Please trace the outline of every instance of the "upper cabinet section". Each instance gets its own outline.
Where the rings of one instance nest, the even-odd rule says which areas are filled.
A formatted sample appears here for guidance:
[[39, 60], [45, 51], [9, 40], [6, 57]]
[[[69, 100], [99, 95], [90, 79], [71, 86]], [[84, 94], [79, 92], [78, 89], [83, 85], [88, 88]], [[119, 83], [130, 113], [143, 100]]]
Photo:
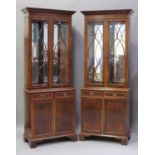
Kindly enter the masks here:
[[85, 51], [84, 49], [85, 55], [85, 86], [97, 86], [104, 87], [108, 86], [113, 87], [128, 87], [128, 53], [129, 47], [128, 49], [129, 33], [129, 21], [132, 10], [105, 10], [101, 11], [81, 11], [85, 16]]
[[71, 61], [72, 43], [71, 18], [72, 14], [74, 14], [74, 11], [56, 10], [49, 9], [33, 8], [26, 8], [22, 10], [25, 14], [25, 40], [24, 38], [25, 44], [25, 88], [43, 88], [62, 87], [66, 87], [71, 86]]

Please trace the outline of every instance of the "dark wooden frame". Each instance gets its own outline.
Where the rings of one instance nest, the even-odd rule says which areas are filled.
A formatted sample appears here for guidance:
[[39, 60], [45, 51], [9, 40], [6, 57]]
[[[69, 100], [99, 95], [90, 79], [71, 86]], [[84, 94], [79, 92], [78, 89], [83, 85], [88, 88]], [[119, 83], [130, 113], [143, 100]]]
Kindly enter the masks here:
[[[73, 141], [77, 141], [76, 126], [76, 112], [75, 93], [75, 89], [71, 85], [71, 79], [72, 63], [71, 59], [72, 47], [72, 28], [71, 17], [76, 11], [58, 10], [39, 8], [29, 8], [29, 7], [22, 10], [25, 15], [25, 33], [24, 37], [25, 45], [25, 63], [24, 61], [25, 69], [25, 90], [24, 88], [25, 96], [25, 114], [24, 137], [24, 141], [28, 141], [31, 148], [35, 147], [37, 143], [44, 140], [62, 137], [68, 137]], [[31, 46], [31, 33], [32, 35], [31, 29], [32, 21], [48, 21], [48, 85], [43, 85], [39, 84], [35, 86], [32, 83], [32, 66], [31, 55], [32, 51]], [[68, 54], [67, 52], [68, 58], [68, 67], [67, 74], [68, 78], [68, 83], [64, 84], [53, 84], [53, 54], [53, 23], [56, 21], [64, 21], [68, 23]], [[57, 129], [57, 125], [62, 121], [57, 119], [56, 117], [58, 113], [62, 113], [64, 117], [63, 119], [67, 120], [68, 118], [67, 113], [65, 116], [65, 112], [61, 111], [61, 108], [57, 109], [56, 108], [60, 101], [66, 100], [66, 104], [71, 104], [70, 108], [65, 110], [70, 110], [70, 117], [68, 123], [66, 124], [67, 128], [69, 126], [72, 130], [66, 131], [68, 130], [62, 127], [64, 126], [60, 126], [64, 132], [56, 133]], [[42, 123], [40, 120], [46, 120]], [[48, 109], [49, 106], [52, 109]], [[41, 112], [43, 115], [42, 117]], [[65, 107], [65, 102], [64, 105]]]
[[[114, 137], [112, 138], [120, 139], [122, 144], [126, 145], [130, 136], [130, 107], [129, 98], [130, 90], [128, 87], [128, 63], [129, 41], [129, 23], [130, 15], [134, 12], [130, 9], [125, 10], [110, 10], [88, 11], [81, 11], [85, 16], [84, 46], [84, 87], [81, 91], [81, 127], [80, 140], [85, 140], [86, 137], [93, 136]], [[126, 42], [125, 65], [125, 82], [120, 84], [110, 84], [109, 81], [109, 22], [114, 22], [116, 21], [123, 22], [126, 26]], [[94, 83], [89, 83], [87, 80], [87, 73], [88, 75], [87, 66], [88, 48], [87, 35], [87, 24], [91, 21], [102, 21], [104, 26], [103, 31], [103, 45], [104, 43], [103, 50], [103, 79], [104, 79], [103, 83], [98, 84]], [[90, 104], [90, 107], [96, 106], [100, 104], [100, 110], [101, 115], [99, 119], [93, 117], [88, 120], [86, 118], [86, 111], [91, 114], [91, 108], [84, 107], [84, 103]], [[95, 133], [93, 129], [97, 122], [101, 123], [100, 133]], [[110, 129], [114, 132], [106, 131], [106, 125], [109, 120]], [[86, 127], [85, 129], [83, 124], [87, 124], [89, 128], [87, 131]], [[120, 121], [115, 122], [114, 116]], [[109, 113], [107, 107], [111, 108], [111, 111]], [[119, 128], [116, 130], [114, 124]], [[119, 115], [118, 111], [121, 113]], [[90, 127], [92, 129], [90, 132]], [[115, 132], [118, 130], [119, 132]], [[99, 102], [100, 99], [100, 103]], [[107, 114], [108, 113], [108, 117]]]

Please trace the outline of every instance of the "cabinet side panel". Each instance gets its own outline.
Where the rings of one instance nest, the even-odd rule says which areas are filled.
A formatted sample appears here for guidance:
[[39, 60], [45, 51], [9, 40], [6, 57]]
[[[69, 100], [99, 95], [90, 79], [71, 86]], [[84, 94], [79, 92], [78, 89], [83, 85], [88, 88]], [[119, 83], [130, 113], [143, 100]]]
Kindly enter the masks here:
[[72, 22], [70, 18], [69, 21], [69, 50], [68, 57], [69, 61], [68, 59], [69, 63], [68, 61], [69, 65], [69, 74], [68, 72], [69, 80], [69, 86], [71, 86], [73, 80], [72, 79], [72, 71], [73, 67], [71, 66], [73, 66], [72, 59], [72, 50], [73, 52], [72, 48], [73, 50], [72, 45]]
[[129, 135], [130, 134], [131, 124], [131, 112], [130, 99], [130, 93], [129, 91], [127, 98], [127, 106], [126, 113], [127, 111], [127, 116], [125, 122], [126, 120], [125, 124], [126, 122], [126, 133], [127, 131]]
[[29, 94], [25, 92], [25, 123], [24, 121], [25, 125], [24, 123], [25, 129], [25, 133], [26, 131], [26, 130], [30, 130], [31, 128], [31, 116], [30, 103], [30, 94]]
[[29, 29], [29, 20], [28, 16], [25, 16], [24, 21], [24, 82], [25, 88], [28, 88], [28, 82], [29, 78], [28, 80], [29, 74], [29, 49], [28, 51], [29, 47], [29, 43], [28, 39], [29, 35], [28, 37], [29, 31], [28, 33]]

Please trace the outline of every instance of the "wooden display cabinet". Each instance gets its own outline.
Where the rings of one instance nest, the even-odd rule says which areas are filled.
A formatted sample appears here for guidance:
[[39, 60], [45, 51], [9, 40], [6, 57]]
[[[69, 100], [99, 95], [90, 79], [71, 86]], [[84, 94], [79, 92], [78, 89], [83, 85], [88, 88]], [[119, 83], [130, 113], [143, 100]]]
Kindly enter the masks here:
[[127, 144], [128, 140], [130, 137], [130, 111], [129, 94], [130, 90], [128, 87], [128, 67], [129, 35], [129, 21], [132, 10], [105, 10], [101, 11], [81, 11], [85, 16], [85, 36], [84, 59], [84, 87], [81, 91], [81, 130], [80, 139], [83, 140], [87, 137], [91, 136], [95, 136], [112, 137], [118, 139], [120, 139], [122, 144]]
[[71, 85], [71, 66], [72, 38], [72, 30], [71, 17], [74, 13], [74, 11], [57, 10], [37, 8], [26, 8], [22, 10], [25, 15], [25, 35], [24, 39], [25, 43], [25, 123], [24, 140], [29, 142], [30, 147], [35, 147], [38, 142], [49, 139], [54, 138], [63, 137], [67, 137], [74, 141], [78, 140], [77, 139], [76, 131], [76, 112], [75, 93], [75, 89]]

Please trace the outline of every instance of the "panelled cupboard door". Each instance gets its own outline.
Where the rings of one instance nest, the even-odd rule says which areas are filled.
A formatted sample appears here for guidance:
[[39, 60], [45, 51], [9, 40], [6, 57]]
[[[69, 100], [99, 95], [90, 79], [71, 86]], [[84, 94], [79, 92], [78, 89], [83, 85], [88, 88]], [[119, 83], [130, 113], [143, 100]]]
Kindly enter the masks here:
[[53, 104], [51, 100], [35, 100], [37, 101], [33, 101], [31, 105], [32, 117], [32, 129], [33, 137], [39, 137], [52, 136], [53, 131], [52, 130], [53, 126], [52, 128], [53, 116]]
[[101, 134], [102, 132], [102, 104], [103, 100], [101, 99], [86, 98], [82, 98], [82, 103], [81, 107], [82, 115], [82, 132], [88, 133]]
[[105, 99], [104, 104], [105, 111], [104, 115], [105, 121], [104, 128], [104, 132], [107, 134], [120, 135], [124, 135], [125, 129], [125, 114], [126, 104], [126, 100], [120, 99]]
[[75, 116], [76, 112], [75, 99], [73, 98], [62, 98], [60, 99], [56, 99], [55, 102], [55, 135], [58, 135], [75, 133]]

